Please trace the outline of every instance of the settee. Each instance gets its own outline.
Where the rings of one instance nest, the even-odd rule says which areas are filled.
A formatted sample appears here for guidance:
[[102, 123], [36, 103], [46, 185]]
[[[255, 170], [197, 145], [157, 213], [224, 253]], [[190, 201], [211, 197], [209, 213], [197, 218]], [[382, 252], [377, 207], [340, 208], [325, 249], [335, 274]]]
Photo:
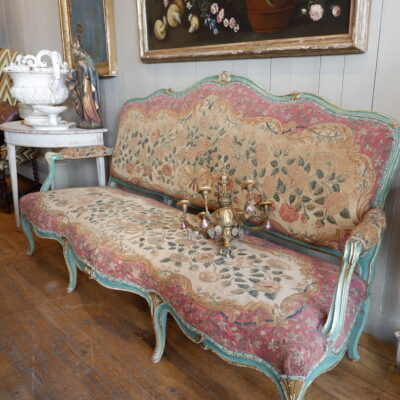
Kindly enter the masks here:
[[[247, 79], [225, 74], [204, 79], [185, 91], [160, 90], [145, 98], [129, 100], [121, 109], [118, 135], [114, 149], [100, 147], [68, 149], [59, 153], [48, 153], [50, 174], [41, 191], [21, 198], [21, 222], [29, 243], [28, 255], [34, 252], [33, 231], [40, 236], [57, 240], [62, 244], [69, 275], [68, 293], [75, 289], [78, 269], [88, 273], [94, 280], [111, 289], [125, 290], [143, 296], [149, 304], [156, 337], [153, 362], [161, 359], [166, 341], [167, 314], [171, 314], [185, 334], [192, 340], [212, 350], [227, 361], [259, 370], [275, 381], [282, 399], [300, 400], [315, 377], [336, 365], [346, 352], [351, 359], [358, 360], [357, 344], [367, 319], [376, 258], [385, 226], [384, 204], [399, 156], [399, 126], [394, 120], [376, 113], [343, 110], [312, 94], [296, 93], [286, 96], [274, 96]], [[234, 207], [242, 208], [247, 196], [240, 188], [240, 182], [247, 177], [255, 178], [271, 202], [268, 228], [261, 236], [249, 235], [233, 242], [232, 257], [221, 257], [218, 243], [200, 235], [190, 235], [180, 227], [181, 212], [174, 206], [177, 200], [189, 198], [194, 208], [205, 206], [197, 188], [205, 185], [214, 186], [221, 172], [226, 173]], [[48, 191], [56, 160], [95, 156], [112, 154], [109, 187], [72, 188]], [[212, 190], [209, 200], [211, 208], [216, 206], [216, 194]]]

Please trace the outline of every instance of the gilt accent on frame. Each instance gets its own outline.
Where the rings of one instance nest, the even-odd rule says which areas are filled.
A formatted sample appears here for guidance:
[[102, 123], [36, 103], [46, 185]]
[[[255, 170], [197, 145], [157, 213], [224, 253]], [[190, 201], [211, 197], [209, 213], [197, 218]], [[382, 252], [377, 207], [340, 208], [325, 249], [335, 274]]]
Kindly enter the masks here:
[[367, 50], [369, 17], [371, 0], [245, 0], [241, 1], [229, 0], [137, 0], [139, 29], [140, 53], [143, 62], [159, 62], [201, 60], [232, 58], [245, 58], [313, 55], [318, 54], [361, 53]]
[[59, 8], [64, 58], [68, 63], [70, 68], [74, 68], [72, 53], [72, 43], [74, 38], [78, 40], [83, 50], [87, 52], [95, 62], [97, 72], [100, 77], [113, 76], [117, 76], [117, 68], [114, 19], [113, 4], [113, 0], [59, 0]]

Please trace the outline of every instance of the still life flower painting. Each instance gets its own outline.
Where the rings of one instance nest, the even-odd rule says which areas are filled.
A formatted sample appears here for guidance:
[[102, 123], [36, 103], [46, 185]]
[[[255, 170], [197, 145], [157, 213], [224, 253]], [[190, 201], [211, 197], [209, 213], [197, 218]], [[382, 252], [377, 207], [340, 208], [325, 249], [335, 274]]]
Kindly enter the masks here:
[[138, 14], [141, 58], [145, 62], [182, 61], [194, 59], [265, 57], [276, 56], [361, 52], [366, 51], [370, 4], [371, 0], [138, 0]]

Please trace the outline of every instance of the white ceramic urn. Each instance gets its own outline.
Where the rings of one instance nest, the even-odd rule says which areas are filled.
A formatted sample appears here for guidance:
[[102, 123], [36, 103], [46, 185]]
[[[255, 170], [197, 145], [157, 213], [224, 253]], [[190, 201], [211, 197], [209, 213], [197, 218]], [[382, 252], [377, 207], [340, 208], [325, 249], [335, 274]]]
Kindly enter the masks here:
[[[13, 86], [11, 90], [12, 95], [20, 102], [33, 106], [34, 113], [24, 118], [28, 124], [47, 124], [54, 125], [58, 119], [48, 115], [65, 110], [65, 107], [55, 107], [53, 106], [62, 103], [68, 98], [69, 92], [65, 82], [65, 78], [69, 71], [67, 63], [62, 61], [61, 54], [55, 51], [41, 50], [36, 56], [30, 55], [22, 56], [18, 56], [15, 62], [4, 68], [4, 71], [9, 74], [13, 82]], [[53, 112], [46, 113], [43, 106], [48, 107], [53, 107]], [[46, 57], [51, 61], [51, 65], [42, 59]], [[41, 112], [37, 111], [42, 108]]]
[[[10, 76], [13, 80], [12, 95], [18, 100], [23, 103], [34, 105], [53, 105], [63, 103], [67, 98], [69, 93], [65, 83], [65, 76], [69, 71], [66, 63], [62, 63], [61, 54], [55, 51], [42, 50], [35, 56], [29, 55], [17, 57], [16, 62], [11, 64], [4, 69]], [[44, 56], [48, 56], [53, 65], [49, 67], [47, 62], [42, 60]]]

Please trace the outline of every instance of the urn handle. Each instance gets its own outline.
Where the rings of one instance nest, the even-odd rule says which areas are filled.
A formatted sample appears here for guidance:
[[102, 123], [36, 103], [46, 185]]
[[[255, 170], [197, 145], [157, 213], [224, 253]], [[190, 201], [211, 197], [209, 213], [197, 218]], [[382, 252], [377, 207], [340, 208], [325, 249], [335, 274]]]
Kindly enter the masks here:
[[50, 58], [53, 68], [53, 74], [55, 79], [59, 81], [61, 74], [61, 68], [62, 62], [61, 55], [57, 51], [41, 50], [36, 56], [39, 61], [41, 61], [44, 56], [48, 56]]

